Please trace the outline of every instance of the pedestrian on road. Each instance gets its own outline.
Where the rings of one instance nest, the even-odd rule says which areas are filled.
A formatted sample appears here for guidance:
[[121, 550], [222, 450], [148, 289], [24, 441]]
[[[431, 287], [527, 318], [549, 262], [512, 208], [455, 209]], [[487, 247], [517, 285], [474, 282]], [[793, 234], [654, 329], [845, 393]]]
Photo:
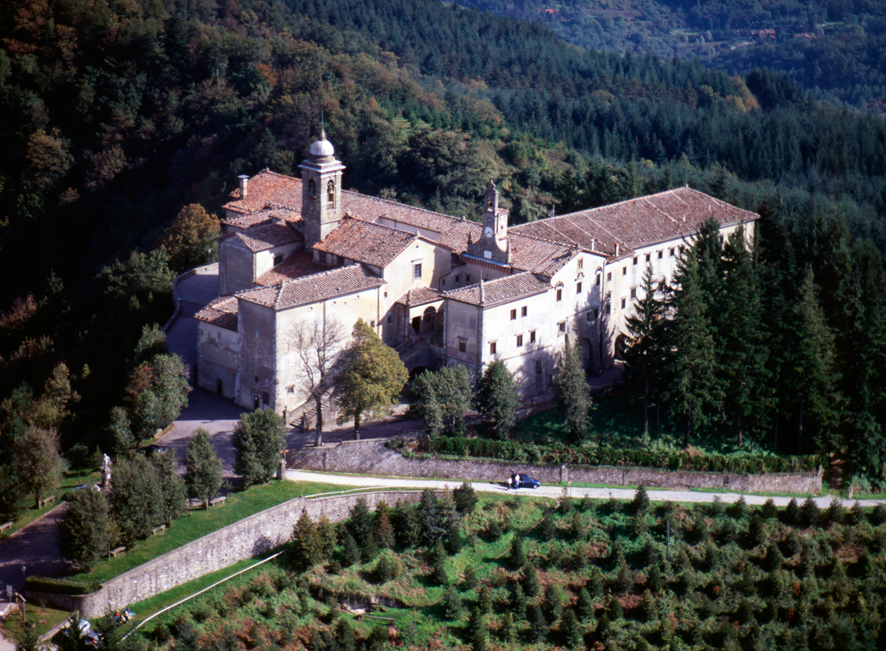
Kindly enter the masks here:
[[512, 480], [513, 482], [513, 474], [509, 474], [507, 480], [507, 490], [511, 490]]

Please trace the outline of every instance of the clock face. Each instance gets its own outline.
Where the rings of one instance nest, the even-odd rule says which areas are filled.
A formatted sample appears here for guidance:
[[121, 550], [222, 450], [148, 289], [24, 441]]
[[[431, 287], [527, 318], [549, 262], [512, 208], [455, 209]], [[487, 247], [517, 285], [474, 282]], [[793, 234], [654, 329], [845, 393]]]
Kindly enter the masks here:
[[485, 237], [490, 238], [492, 237], [493, 233], [493, 231], [491, 227], [487, 226], [484, 231]]

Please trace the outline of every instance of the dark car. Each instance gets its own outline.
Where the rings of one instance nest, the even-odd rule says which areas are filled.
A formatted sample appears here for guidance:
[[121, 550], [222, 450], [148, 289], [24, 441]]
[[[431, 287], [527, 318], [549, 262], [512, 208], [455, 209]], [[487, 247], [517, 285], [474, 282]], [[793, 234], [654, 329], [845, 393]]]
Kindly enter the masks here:
[[540, 486], [540, 482], [535, 479], [525, 475], [519, 475], [519, 480], [515, 481], [514, 488], [529, 488], [536, 489]]
[[140, 449], [139, 451], [147, 457], [150, 458], [155, 455], [159, 455], [163, 454], [172, 448], [170, 448], [154, 444], [151, 444]]

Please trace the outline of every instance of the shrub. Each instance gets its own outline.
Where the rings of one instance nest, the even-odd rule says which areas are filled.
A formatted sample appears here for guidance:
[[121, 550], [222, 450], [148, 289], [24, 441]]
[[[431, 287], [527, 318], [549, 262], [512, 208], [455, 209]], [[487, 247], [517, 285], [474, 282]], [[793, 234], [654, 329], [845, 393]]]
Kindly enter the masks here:
[[820, 509], [819, 508], [812, 498], [807, 498], [800, 508], [800, 517], [799, 522], [800, 526], [809, 527], [814, 525], [818, 522]]
[[761, 513], [764, 518], [769, 519], [775, 519], [778, 514], [778, 510], [772, 498], [769, 498], [764, 504], [761, 508]]
[[466, 514], [472, 513], [476, 506], [478, 499], [474, 490], [466, 481], [459, 487], [453, 490], [453, 497], [456, 509], [459, 513]]
[[636, 492], [631, 504], [632, 511], [637, 514], [644, 514], [650, 509], [650, 500], [647, 492], [644, 486], [641, 485]]

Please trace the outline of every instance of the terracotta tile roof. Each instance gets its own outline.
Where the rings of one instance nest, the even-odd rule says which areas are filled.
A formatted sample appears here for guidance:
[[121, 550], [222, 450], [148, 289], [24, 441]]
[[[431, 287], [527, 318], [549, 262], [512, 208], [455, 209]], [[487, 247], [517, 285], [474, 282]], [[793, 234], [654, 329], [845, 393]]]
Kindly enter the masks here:
[[285, 281], [278, 285], [241, 291], [236, 294], [237, 299], [273, 308], [277, 311], [321, 301], [384, 285], [384, 280], [371, 274], [363, 265], [355, 264]]
[[286, 208], [300, 212], [302, 203], [301, 192], [301, 180], [267, 170], [263, 170], [249, 179], [247, 197], [241, 200], [239, 187], [230, 194], [232, 201], [224, 205], [223, 209], [242, 214], [255, 213], [270, 205], [280, 208]]
[[414, 234], [351, 218], [343, 218], [336, 229], [331, 232], [325, 239], [314, 245], [314, 249], [336, 255], [351, 260], [383, 268], [389, 264], [419, 237]]
[[300, 212], [286, 207], [275, 207], [270, 205], [262, 209], [252, 213], [241, 215], [237, 217], [222, 220], [222, 223], [226, 226], [242, 229], [247, 229], [256, 226], [273, 223], [276, 220], [282, 220], [295, 226], [301, 230], [303, 222]]
[[275, 223], [250, 228], [246, 231], [232, 234], [224, 239], [231, 241], [239, 240], [247, 248], [253, 252], [257, 252], [270, 249], [279, 246], [305, 240], [303, 234], [289, 224]]
[[[483, 307], [491, 307], [548, 291], [552, 287], [547, 279], [542, 278], [528, 272], [524, 272], [483, 283]], [[442, 294], [444, 298], [477, 306], [481, 306], [480, 285], [476, 284], [467, 287], [451, 290]]]
[[395, 303], [409, 307], [414, 307], [440, 300], [442, 292], [433, 288], [425, 287], [419, 287], [410, 290], [398, 299]]
[[563, 243], [571, 243], [586, 249], [614, 255], [616, 242], [623, 248], [635, 249], [661, 242], [690, 236], [698, 230], [706, 219], [713, 215], [723, 227], [755, 220], [759, 217], [756, 213], [743, 210], [688, 187], [684, 187], [603, 207], [568, 214], [514, 227], [510, 231]]
[[510, 250], [510, 262], [512, 267], [517, 270], [528, 271], [550, 278], [568, 262], [578, 254], [577, 248], [573, 246], [547, 241], [517, 233], [509, 233], [508, 238]]
[[260, 276], [254, 281], [255, 285], [268, 287], [276, 285], [285, 281], [329, 270], [329, 266], [315, 263], [313, 259], [313, 251], [302, 249], [292, 254], [280, 264]]
[[[275, 209], [288, 209], [300, 213], [302, 205], [302, 183], [300, 179], [265, 170], [248, 180], [248, 192], [246, 200], [241, 200], [239, 187], [230, 194], [232, 200], [222, 207], [228, 210], [242, 214], [252, 214], [269, 206]], [[344, 214], [368, 221], [375, 221], [382, 216], [405, 224], [437, 232], [451, 229], [451, 222], [463, 221], [457, 218], [380, 198], [344, 190], [342, 194], [342, 210]]]
[[234, 296], [218, 297], [212, 301], [194, 315], [194, 319], [215, 325], [236, 332], [238, 329], [238, 313], [239, 305], [237, 300]]

